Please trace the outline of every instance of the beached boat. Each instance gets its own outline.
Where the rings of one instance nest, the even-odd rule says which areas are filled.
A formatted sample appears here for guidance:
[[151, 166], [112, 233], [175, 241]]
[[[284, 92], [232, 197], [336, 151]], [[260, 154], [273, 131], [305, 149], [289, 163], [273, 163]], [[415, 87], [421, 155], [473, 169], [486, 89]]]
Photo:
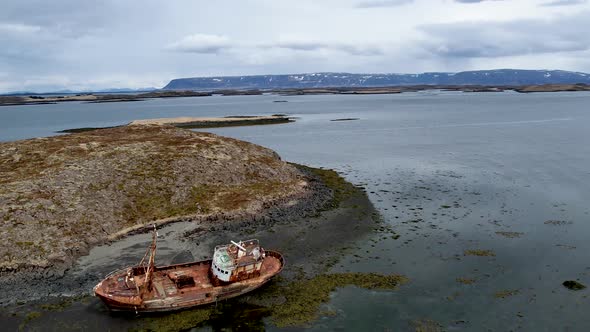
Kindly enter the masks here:
[[214, 251], [213, 259], [174, 265], [155, 267], [155, 259], [157, 234], [154, 228], [152, 243], [139, 265], [112, 272], [94, 288], [94, 292], [111, 310], [118, 311], [151, 312], [160, 312], [184, 309], [234, 297], [247, 293], [263, 285], [280, 272], [285, 264], [281, 253], [263, 249], [255, 239], [246, 241], [234, 242], [228, 245], [217, 246]]

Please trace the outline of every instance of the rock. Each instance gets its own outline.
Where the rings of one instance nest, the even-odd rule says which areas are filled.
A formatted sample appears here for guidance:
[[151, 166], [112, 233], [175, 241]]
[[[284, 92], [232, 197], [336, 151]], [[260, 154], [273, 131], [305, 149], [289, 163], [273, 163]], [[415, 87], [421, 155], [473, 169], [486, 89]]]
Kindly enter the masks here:
[[568, 280], [563, 282], [563, 286], [571, 290], [581, 290], [586, 288], [586, 286], [576, 281], [572, 280]]

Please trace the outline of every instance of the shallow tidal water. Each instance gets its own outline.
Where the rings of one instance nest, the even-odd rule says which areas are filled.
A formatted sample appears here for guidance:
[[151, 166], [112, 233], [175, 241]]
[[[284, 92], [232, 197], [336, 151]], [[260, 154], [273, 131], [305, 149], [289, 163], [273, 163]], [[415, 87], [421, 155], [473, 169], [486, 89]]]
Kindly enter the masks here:
[[[354, 244], [354, 250], [333, 267], [333, 271], [397, 273], [406, 275], [411, 281], [396, 291], [377, 291], [348, 287], [336, 290], [324, 309], [332, 313], [309, 325], [310, 330], [360, 330], [405, 331], [427, 326], [449, 331], [585, 331], [590, 330], [588, 289], [572, 292], [561, 285], [566, 280], [576, 280], [590, 287], [590, 205], [586, 202], [590, 194], [590, 93], [452, 93], [430, 91], [395, 95], [357, 96], [246, 96], [167, 99], [128, 103], [90, 104], [71, 103], [0, 108], [0, 141], [52, 135], [54, 131], [70, 128], [119, 125], [140, 118], [186, 116], [262, 115], [281, 113], [299, 118], [293, 124], [211, 129], [207, 131], [256, 143], [277, 151], [285, 160], [317, 167], [334, 168], [350, 182], [364, 187], [384, 222], [391, 226], [400, 237], [396, 239], [376, 231]], [[104, 323], [104, 310], [98, 303], [85, 307], [86, 315]], [[248, 321], [253, 316], [243, 315], [234, 307], [231, 319]], [[279, 330], [261, 318], [253, 327]], [[66, 311], [55, 315], [54, 328], [66, 320]], [[215, 330], [224, 325], [213, 321], [200, 329]], [[353, 121], [329, 121], [340, 118], [359, 118]], [[286, 99], [288, 103], [272, 103]]]

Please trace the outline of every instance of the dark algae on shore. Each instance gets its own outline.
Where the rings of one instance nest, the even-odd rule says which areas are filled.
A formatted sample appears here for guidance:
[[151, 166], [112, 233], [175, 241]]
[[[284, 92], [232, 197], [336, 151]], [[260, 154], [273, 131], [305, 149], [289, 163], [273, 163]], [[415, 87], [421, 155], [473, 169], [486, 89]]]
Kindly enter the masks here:
[[328, 301], [330, 293], [338, 288], [350, 285], [372, 290], [394, 290], [400, 285], [408, 282], [407, 277], [400, 275], [384, 275], [372, 273], [331, 273], [327, 274], [322, 274], [311, 278], [298, 280], [282, 285], [270, 285], [275, 288], [270, 290], [261, 295], [266, 296], [279, 296], [284, 298], [284, 302], [280, 304], [272, 306], [271, 312], [272, 314], [271, 321], [280, 327], [295, 326], [302, 326], [315, 320], [322, 314], [330, 314], [319, 310], [321, 304]]
[[[321, 306], [329, 300], [330, 293], [340, 287], [353, 286], [373, 290], [394, 290], [409, 280], [405, 277], [400, 275], [383, 275], [372, 273], [330, 273], [292, 281], [279, 280], [266, 287], [258, 293], [251, 295], [253, 303], [241, 302], [233, 303], [234, 306], [244, 306], [251, 309], [249, 313], [263, 317], [268, 317], [270, 322], [278, 327], [303, 327], [324, 315], [330, 315], [330, 312], [320, 310]], [[224, 309], [218, 310], [215, 305], [188, 311], [174, 313], [164, 316], [141, 318], [140, 323], [140, 330], [171, 331], [186, 330], [214, 318]]]
[[[334, 313], [321, 307], [330, 300], [330, 293], [339, 288], [351, 286], [374, 290], [390, 291], [407, 282], [407, 278], [401, 275], [351, 272], [335, 273], [329, 271], [331, 264], [337, 262], [356, 237], [372, 230], [376, 222], [373, 217], [372, 208], [364, 192], [343, 179], [334, 170], [316, 169], [301, 165], [292, 164], [310, 176], [310, 182], [326, 185], [332, 195], [322, 205], [321, 212], [310, 218], [297, 218], [285, 224], [279, 221], [254, 230], [253, 236], [261, 238], [265, 243], [272, 239], [283, 246], [280, 250], [288, 256], [287, 263], [283, 276], [275, 279], [260, 289], [248, 295], [210, 305], [164, 315], [141, 316], [137, 318], [125, 318], [131, 331], [176, 331], [208, 326], [218, 329], [251, 330], [263, 330], [267, 327], [274, 326], [281, 328], [303, 328], [324, 316], [330, 316]], [[323, 234], [337, 227], [336, 235], [343, 242], [330, 244], [325, 241], [298, 241], [299, 236], [309, 228], [313, 229], [312, 234]], [[230, 231], [219, 230], [196, 237], [188, 237], [190, 242], [211, 237], [218, 238], [235, 234]], [[361, 227], [357, 233], [349, 231], [355, 218], [364, 218], [367, 227]], [[326, 215], [336, 213], [343, 209], [350, 209], [344, 216], [326, 219]], [[319, 254], [327, 249], [333, 249], [327, 256]], [[364, 200], [369, 205], [363, 206], [360, 200]]]
[[316, 168], [308, 167], [308, 166], [291, 163], [293, 165], [304, 171], [313, 175], [332, 190], [332, 197], [330, 201], [326, 203], [323, 207], [324, 210], [332, 209], [338, 207], [342, 202], [351, 197], [354, 193], [360, 189], [344, 179], [335, 171], [330, 169]]

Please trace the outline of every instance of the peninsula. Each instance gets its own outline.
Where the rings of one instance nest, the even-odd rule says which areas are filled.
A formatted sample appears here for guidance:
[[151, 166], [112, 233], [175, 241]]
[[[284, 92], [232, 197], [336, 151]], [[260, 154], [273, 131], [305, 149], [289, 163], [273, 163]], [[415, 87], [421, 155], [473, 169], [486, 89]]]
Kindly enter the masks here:
[[232, 126], [256, 125], [267, 124], [275, 124], [292, 122], [291, 119], [283, 115], [273, 115], [269, 116], [239, 116], [217, 117], [188, 117], [162, 118], [139, 120], [132, 121], [129, 125], [170, 125], [181, 128], [206, 128]]
[[[164, 252], [178, 252], [173, 258], [175, 262], [192, 261], [203, 247], [209, 252], [212, 246], [232, 238], [253, 237], [285, 254], [289, 262], [280, 279], [266, 289], [241, 300], [264, 309], [277, 326], [302, 326], [322, 316], [320, 308], [335, 288], [351, 285], [372, 289], [393, 290], [407, 282], [407, 277], [398, 274], [342, 273], [329, 271], [350, 249], [353, 242], [375, 230], [397, 239], [395, 232], [381, 223], [365, 191], [347, 182], [333, 170], [317, 169], [285, 162], [275, 152], [257, 145], [229, 138], [177, 128], [164, 124], [135, 124], [66, 135], [0, 143], [0, 217], [4, 225], [0, 236], [0, 309], [9, 310], [11, 320], [21, 321], [20, 326], [43, 323], [44, 314], [68, 306], [85, 307], [87, 291], [114, 268], [136, 263], [145, 248], [142, 238], [155, 225], [161, 230]], [[132, 321], [130, 327], [154, 330], [184, 330], [208, 319], [215, 308], [206, 307], [158, 318]]]
[[[149, 119], [135, 120], [127, 124], [128, 126], [135, 125], [168, 125], [180, 128], [190, 129], [207, 128], [260, 125], [279, 124], [294, 122], [291, 118], [281, 114], [266, 116], [239, 116], [217, 117], [186, 117], [164, 118]], [[75, 128], [67, 129], [59, 131], [61, 133], [76, 133], [90, 131], [98, 129], [102, 129], [119, 128], [124, 126], [116, 126], [114, 127], [94, 128], [96, 127]]]
[[95, 245], [121, 236], [150, 224], [162, 224], [188, 218], [213, 220], [221, 214], [228, 216], [233, 214], [251, 218], [264, 209], [288, 201], [292, 203], [312, 196], [308, 178], [297, 168], [283, 161], [271, 150], [252, 144], [207, 133], [199, 133], [167, 126], [134, 125], [67, 135], [4, 143], [0, 143], [0, 219], [3, 223], [0, 239], [0, 272], [4, 273], [26, 269], [41, 270], [49, 269], [56, 270], [68, 268], [74, 260]]

